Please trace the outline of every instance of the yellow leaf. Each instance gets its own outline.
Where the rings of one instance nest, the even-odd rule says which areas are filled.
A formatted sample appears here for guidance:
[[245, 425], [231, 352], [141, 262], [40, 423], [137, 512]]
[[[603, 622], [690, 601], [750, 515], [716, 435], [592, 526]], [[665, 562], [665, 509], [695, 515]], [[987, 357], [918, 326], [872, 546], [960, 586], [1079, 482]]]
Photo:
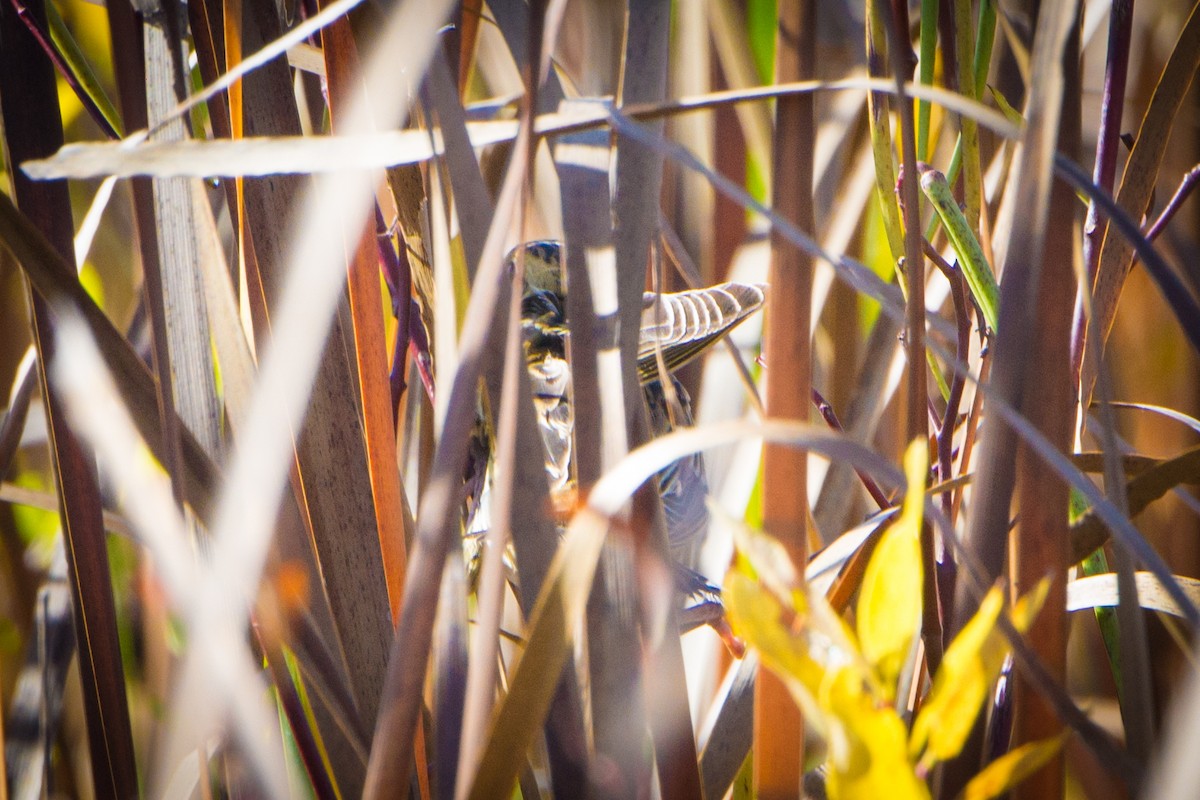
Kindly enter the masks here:
[[[932, 688], [913, 726], [909, 749], [911, 757], [921, 753], [920, 766], [925, 771], [936, 762], [952, 757], [960, 751], [985, 701], [990, 688], [998, 675], [1008, 651], [1008, 643], [1002, 632], [995, 627], [1003, 606], [1000, 589], [994, 587], [985, 597], [976, 614], [948, 647]], [[1027, 630], [1043, 604], [1049, 589], [1049, 580], [1044, 580], [1015, 604], [1012, 614], [1014, 624], [1021, 633]]]
[[852, 669], [844, 668], [836, 673], [821, 700], [829, 718], [829, 771], [827, 790], [832, 800], [872, 800], [885, 797], [894, 800], [922, 800], [929, 797], [928, 787], [917, 776], [907, 754], [905, 726], [891, 705], [878, 703], [865, 688], [861, 679]]
[[1051, 582], [1048, 577], [1042, 579], [1037, 585], [1022, 597], [1017, 600], [1011, 612], [1013, 623], [1017, 630], [1023, 633], [1027, 631], [1040, 612], [1048, 595]]
[[964, 791], [963, 800], [989, 800], [1007, 792], [1044, 765], [1059, 752], [1066, 739], [1065, 733], [1058, 736], [1028, 743], [1010, 752], [990, 764], [970, 781]]
[[[784, 606], [778, 597], [757, 581], [738, 570], [733, 570], [727, 575], [723, 591], [723, 598], [727, 617], [735, 633], [758, 653], [763, 665], [779, 675], [807, 717], [819, 722], [820, 714], [815, 699], [825, 678], [825, 668], [809, 655], [807, 642], [803, 634], [784, 622], [785, 614], [793, 613]], [[796, 592], [795, 597], [803, 599], [803, 593]]]
[[889, 699], [894, 695], [897, 678], [919, 628], [922, 605], [922, 570], [920, 546], [920, 534], [923, 517], [924, 487], [927, 468], [927, 447], [923, 439], [916, 439], [909, 447], [905, 456], [905, 467], [908, 485], [901, 516], [882, 536], [864, 574], [857, 611], [858, 637], [863, 655], [874, 668]]
[[1020, 111], [1015, 108], [1002, 93], [996, 87], [989, 85], [988, 87], [1002, 114], [1012, 123], [1019, 126], [1023, 126], [1025, 121]]
[[779, 675], [800, 706], [809, 725], [828, 742], [831, 766], [829, 785], [830, 797], [850, 800], [885, 797], [901, 800], [925, 800], [929, 795], [926, 785], [918, 778], [907, 751], [905, 725], [890, 704], [880, 699], [873, 687], [875, 679], [859, 654], [854, 634], [819, 594], [809, 594], [797, 587], [782, 597], [760, 576], [752, 576], [750, 562], [744, 559], [726, 576], [724, 594], [727, 615], [735, 632], [757, 653], [764, 667]]
[[777, 539], [764, 532], [742, 524], [733, 524], [732, 528], [735, 545], [739, 558], [748, 564], [757, 578], [780, 597], [788, 597], [802, 585], [802, 579], [786, 549]]
[[921, 763], [928, 768], [935, 761], [951, 757], [959, 752], [983, 703], [992, 680], [1003, 664], [1004, 643], [991, 635], [1003, 605], [1002, 594], [998, 588], [993, 588], [984, 599], [979, 610], [947, 649], [931, 690], [914, 724], [910, 744], [910, 754], [916, 755], [928, 744]]

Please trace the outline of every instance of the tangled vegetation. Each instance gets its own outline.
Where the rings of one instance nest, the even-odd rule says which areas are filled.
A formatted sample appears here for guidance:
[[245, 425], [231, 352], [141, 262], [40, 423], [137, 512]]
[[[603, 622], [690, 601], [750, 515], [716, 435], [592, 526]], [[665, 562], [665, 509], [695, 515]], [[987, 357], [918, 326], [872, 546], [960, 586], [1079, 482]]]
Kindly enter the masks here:
[[0, 1], [0, 390], [0, 797], [751, 797], [918, 798], [1187, 797], [1200, 781], [1193, 745], [1200, 704], [1192, 642], [1200, 616], [1196, 483], [1198, 305], [1195, 72], [1200, 63], [1200, 4], [1109, 2], [658, 0], [623, 3], [551, 0]]

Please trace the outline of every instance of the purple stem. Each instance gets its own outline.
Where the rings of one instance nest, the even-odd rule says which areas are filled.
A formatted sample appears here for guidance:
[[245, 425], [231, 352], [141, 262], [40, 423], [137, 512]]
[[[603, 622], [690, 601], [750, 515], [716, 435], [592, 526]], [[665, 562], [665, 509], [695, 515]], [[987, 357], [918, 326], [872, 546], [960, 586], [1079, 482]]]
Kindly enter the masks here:
[[[971, 319], [965, 279], [960, 269], [948, 263], [928, 241], [923, 241], [924, 253], [949, 281], [956, 319], [956, 359], [965, 364], [969, 356], [971, 329]], [[939, 479], [944, 482], [951, 478], [953, 456], [953, 437], [966, 379], [958, 369], [954, 371], [945, 409], [936, 438]], [[941, 619], [950, 619], [957, 578], [957, 567], [950, 546], [943, 541], [943, 551], [940, 559], [934, 559], [935, 588]], [[948, 520], [953, 520], [953, 492], [944, 492], [941, 496], [943, 512]]]
[[[845, 432], [832, 407], [814, 387], [811, 391], [811, 398], [814, 405], [828, 426], [838, 432]], [[855, 471], [863, 485], [881, 510], [889, 507], [891, 503], [889, 499], [870, 476], [855, 467]]]
[[1191, 194], [1200, 178], [1200, 164], [1196, 164], [1183, 178], [1180, 185], [1159, 217], [1147, 231], [1145, 235], [1147, 240], [1152, 242], [1159, 236], [1175, 215], [1183, 203]]
[[93, 99], [83, 88], [47, 34], [42, 28], [41, 24], [20, 0], [10, 0], [18, 17], [25, 25], [56, 69], [72, 90], [90, 116], [107, 138], [118, 141], [121, 137], [95, 103]]
[[393, 349], [393, 356], [389, 372], [389, 382], [391, 406], [393, 414], [393, 423], [396, 428], [399, 424], [400, 400], [407, 387], [405, 376], [406, 369], [406, 357], [408, 350], [408, 344], [407, 329], [397, 325]]
[[377, 248], [386, 284], [391, 295], [393, 316], [399, 319], [399, 301], [402, 296], [407, 297], [409, 292], [401, 292], [400, 288], [404, 280], [401, 274], [402, 270], [400, 259], [392, 242], [391, 231], [385, 220], [377, 202], [374, 209], [376, 226]]
[[[1110, 20], [1108, 44], [1108, 58], [1102, 95], [1101, 116], [1093, 178], [1094, 183], [1111, 193], [1114, 182], [1130, 50], [1134, 0], [1113, 0]], [[1071, 365], [1073, 382], [1078, 385], [1086, 336], [1083, 294], [1094, 282], [1098, 265], [1105, 226], [1097, 204], [1091, 201], [1084, 229], [1083, 259], [1087, 269], [1088, 287], [1080, 287], [1073, 319], [1071, 339]]]
[[398, 425], [400, 399], [407, 387], [405, 376], [406, 356], [409, 342], [408, 303], [400, 304], [401, 297], [407, 298], [408, 292], [401, 293], [400, 286], [403, 281], [402, 272], [407, 273], [401, 269], [396, 251], [392, 244], [390, 232], [377, 202], [374, 206], [377, 250], [385, 281], [390, 293], [393, 317], [398, 320], [393, 350], [393, 358], [389, 373], [390, 398], [394, 425]]
[[[960, 270], [946, 261], [929, 243], [924, 242], [925, 254], [947, 279], [952, 287], [952, 297], [955, 311], [957, 332], [956, 357], [962, 363], [966, 363], [969, 354], [970, 338], [970, 317], [964, 279]], [[956, 370], [953, 375], [945, 411], [942, 418], [937, 436], [938, 466], [939, 477], [942, 482], [951, 479], [952, 463], [952, 441], [965, 384], [965, 378]], [[943, 510], [949, 520], [952, 512], [952, 492], [947, 492], [942, 495]]]
[[405, 376], [405, 353], [411, 353], [427, 395], [432, 403], [434, 395], [434, 386], [428, 340], [415, 301], [411, 296], [412, 287], [411, 268], [406, 247], [393, 248], [391, 232], [377, 204], [375, 209], [377, 248], [385, 280], [391, 297], [393, 314], [398, 322], [389, 377], [394, 424], [398, 419], [400, 398], [407, 387]]

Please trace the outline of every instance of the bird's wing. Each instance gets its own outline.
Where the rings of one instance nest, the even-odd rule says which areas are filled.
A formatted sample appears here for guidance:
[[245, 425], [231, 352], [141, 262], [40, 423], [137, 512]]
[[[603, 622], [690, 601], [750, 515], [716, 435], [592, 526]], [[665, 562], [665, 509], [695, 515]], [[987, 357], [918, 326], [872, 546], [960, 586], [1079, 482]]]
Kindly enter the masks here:
[[643, 383], [659, 377], [655, 351], [661, 348], [667, 371], [673, 371], [701, 353], [762, 306], [765, 299], [766, 285], [729, 282], [702, 289], [662, 294], [644, 293], [638, 355], [639, 374]]

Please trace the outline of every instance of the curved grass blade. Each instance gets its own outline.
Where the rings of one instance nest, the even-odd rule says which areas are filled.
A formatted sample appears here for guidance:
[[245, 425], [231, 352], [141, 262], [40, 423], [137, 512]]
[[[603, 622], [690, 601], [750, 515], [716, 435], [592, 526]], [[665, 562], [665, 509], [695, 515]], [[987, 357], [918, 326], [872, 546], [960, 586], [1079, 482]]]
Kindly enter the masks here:
[[998, 330], [999, 288], [982, 248], [958, 205], [944, 175], [936, 169], [928, 168], [921, 173], [920, 185], [942, 222], [943, 227], [958, 257], [972, 294], [982, 311], [987, 327], [993, 332]]

